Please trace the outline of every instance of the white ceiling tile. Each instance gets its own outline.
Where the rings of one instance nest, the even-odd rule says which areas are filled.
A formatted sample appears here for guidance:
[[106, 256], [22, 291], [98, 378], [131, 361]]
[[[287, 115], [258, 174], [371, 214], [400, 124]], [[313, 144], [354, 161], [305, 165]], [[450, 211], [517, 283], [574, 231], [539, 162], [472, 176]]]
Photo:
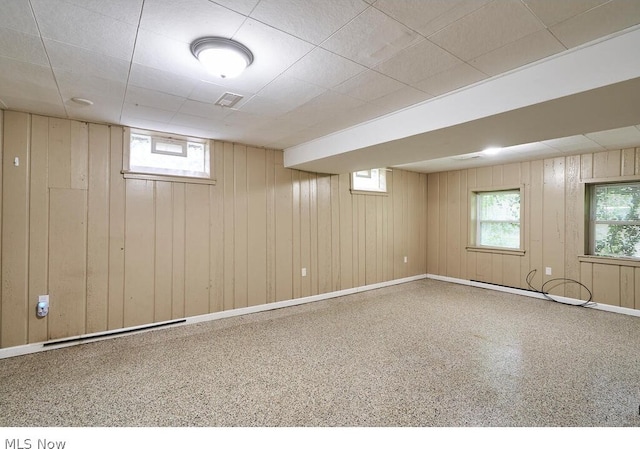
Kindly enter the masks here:
[[136, 27], [132, 25], [77, 6], [60, 0], [31, 0], [40, 30], [43, 37], [66, 43], [121, 59], [129, 60], [133, 52], [133, 48], [136, 37]]
[[101, 0], [65, 0], [69, 3], [71, 3], [97, 13], [116, 19], [120, 21], [135, 25], [139, 23], [143, 2], [143, 0], [111, 0], [107, 1]]
[[269, 84], [259, 91], [258, 95], [261, 97], [276, 100], [281, 103], [294, 106], [298, 106], [325, 92], [326, 89], [289, 76], [286, 74], [281, 75]]
[[121, 123], [122, 125], [134, 128], [154, 131], [165, 132], [176, 132], [169, 129], [172, 125], [162, 122], [156, 122], [135, 117], [122, 116]]
[[187, 97], [193, 90], [197, 82], [196, 80], [165, 71], [137, 64], [132, 64], [129, 80], [129, 84], [131, 85], [161, 92], [181, 97]]
[[399, 52], [393, 57], [375, 67], [376, 70], [396, 79], [409, 84], [415, 84], [427, 78], [450, 68], [460, 63], [459, 59], [426, 39], [422, 41], [410, 47]]
[[251, 12], [259, 2], [261, 0], [211, 0], [212, 2], [220, 5], [240, 13], [244, 15], [249, 15]]
[[49, 64], [42, 42], [40, 38], [31, 34], [26, 34], [7, 28], [0, 28], [0, 57], [4, 57], [13, 59], [28, 63], [41, 65], [45, 66]]
[[347, 2], [340, 0], [262, 0], [252, 12], [251, 17], [309, 42], [319, 44], [367, 8], [367, 4], [359, 0]]
[[361, 73], [339, 85], [334, 88], [335, 91], [366, 101], [372, 101], [399, 90], [405, 86], [404, 84], [387, 76], [371, 70], [368, 70]]
[[9, 96], [17, 97], [18, 92], [25, 100], [32, 100], [55, 104], [62, 102], [60, 97], [53, 73], [50, 68], [6, 58], [0, 58], [0, 98], [5, 98]]
[[290, 111], [296, 107], [296, 105], [284, 104], [272, 99], [260, 97], [259, 95], [256, 95], [251, 98], [239, 108], [242, 111], [257, 115], [262, 115], [268, 117], [277, 117]]
[[245, 16], [221, 6], [207, 0], [155, 0], [145, 2], [144, 9], [140, 25], [141, 28], [170, 38], [181, 42], [190, 43], [198, 38], [208, 36], [217, 36], [231, 38], [245, 20]]
[[239, 127], [252, 128], [266, 125], [272, 122], [273, 118], [262, 115], [254, 114], [241, 110], [232, 110], [228, 115], [224, 117], [223, 122], [225, 125], [229, 125], [233, 127]]
[[415, 85], [419, 89], [424, 91], [434, 96], [440, 95], [474, 83], [489, 77], [466, 63], [461, 63], [452, 68], [439, 73]]
[[96, 76], [117, 81], [126, 82], [129, 75], [130, 61], [119, 59], [87, 50], [52, 40], [45, 39], [45, 44], [50, 61], [53, 68], [60, 69], [70, 72], [80, 73], [85, 75]]
[[66, 109], [67, 117], [71, 119], [96, 123], [104, 123], [106, 124], [119, 123], [121, 115], [121, 107], [114, 105], [103, 105], [99, 108], [89, 107], [84, 107], [73, 104], [65, 103]]
[[[205, 103], [193, 100], [186, 100], [179, 109], [179, 113], [184, 116], [204, 118], [220, 121], [233, 110], [213, 104], [211, 103]], [[189, 117], [185, 117], [181, 124], [185, 124], [184, 120], [185, 120]]]
[[206, 130], [214, 130], [217, 128], [222, 128], [223, 126], [221, 119], [216, 119], [182, 113], [178, 113], [174, 115], [171, 121], [172, 124], [180, 126], [184, 126], [194, 128]]
[[585, 152], [602, 150], [603, 147], [583, 135], [572, 136], [553, 139], [540, 142], [564, 153], [578, 151]]
[[30, 5], [29, 0], [10, 0], [4, 1], [0, 4], [0, 27], [13, 29], [22, 33], [30, 34], [38, 36], [39, 34], [38, 28]]
[[[66, 104], [72, 97], [78, 97], [88, 99], [94, 102], [93, 107], [83, 109], [97, 110], [102, 108], [121, 111], [124, 100], [126, 85], [123, 83], [93, 76], [86, 76], [82, 74], [75, 73], [54, 69], [56, 80], [59, 87], [61, 95]], [[70, 112], [69, 106], [66, 111]]]
[[551, 27], [550, 30], [567, 48], [571, 48], [606, 35], [640, 23], [640, 1], [634, 0], [614, 0]]
[[546, 29], [528, 35], [518, 40], [469, 61], [470, 64], [479, 70], [490, 75], [496, 75], [541, 59], [551, 55], [556, 54], [565, 50], [565, 47]]
[[635, 125], [623, 128], [589, 133], [584, 136], [607, 149], [619, 149], [640, 146], [640, 131]]
[[170, 121], [174, 114], [174, 112], [161, 109], [144, 106], [137, 104], [125, 103], [122, 112], [122, 118], [136, 118], [158, 122], [166, 123]]
[[434, 97], [433, 96], [409, 86], [404, 86], [402, 89], [383, 96], [375, 100], [375, 103], [383, 107], [386, 113], [394, 112], [410, 106], [427, 100]]
[[286, 74], [297, 79], [303, 80], [318, 86], [326, 88], [331, 88], [360, 73], [367, 68], [348, 59], [330, 52], [319, 47], [317, 47], [293, 65], [287, 70]]
[[457, 21], [429, 37], [430, 40], [465, 61], [466, 61], [503, 46], [531, 33], [541, 30], [543, 26], [540, 22], [522, 3], [508, 0], [496, 0]]
[[375, 8], [370, 8], [341, 29], [321, 45], [324, 48], [368, 67], [372, 68], [381, 62], [390, 58], [400, 51], [420, 40], [421, 36]]
[[535, 15], [548, 27], [577, 15], [585, 12], [610, 0], [564, 0], [560, 1], [554, 0], [523, 0], [524, 2]]
[[66, 117], [66, 112], [62, 102], [58, 95], [58, 101], [50, 102], [47, 100], [55, 100], [55, 98], [31, 98], [20, 95], [19, 96], [15, 96], [10, 93], [5, 94], [1, 85], [0, 87], [0, 106], [3, 102], [7, 108], [12, 110], [30, 112], [37, 111], [38, 114], [46, 115], [56, 117]]
[[392, 17], [425, 36], [428, 36], [456, 21], [488, 3], [491, 0], [432, 0], [428, 1], [420, 0], [406, 0], [402, 1], [394, 0], [378, 0], [374, 5], [374, 7], [383, 11]]
[[178, 111], [186, 99], [182, 97], [168, 94], [152, 90], [130, 85], [127, 88], [125, 99], [126, 102], [131, 104], [150, 107], [170, 111]]

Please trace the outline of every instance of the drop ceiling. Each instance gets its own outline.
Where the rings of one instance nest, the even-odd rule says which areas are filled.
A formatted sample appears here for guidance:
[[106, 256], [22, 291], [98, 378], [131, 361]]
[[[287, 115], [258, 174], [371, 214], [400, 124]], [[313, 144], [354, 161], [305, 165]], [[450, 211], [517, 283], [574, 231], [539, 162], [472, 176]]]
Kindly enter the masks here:
[[[191, 135], [285, 150], [285, 164], [296, 168], [335, 173], [381, 165], [396, 166], [426, 172], [589, 151], [640, 146], [640, 112], [635, 101], [640, 74], [633, 63], [640, 54], [612, 44], [637, 35], [640, 22], [640, 1], [634, 0], [217, 0], [0, 0], [0, 108]], [[188, 49], [194, 39], [212, 35], [232, 38], [251, 48], [256, 60], [238, 79], [224, 80], [207, 74]], [[503, 106], [472, 117], [474, 92], [494, 92], [484, 97], [486, 104]], [[504, 142], [508, 148], [495, 159], [477, 156], [487, 141]], [[232, 109], [214, 103], [227, 92], [244, 96]], [[549, 70], [564, 60], [568, 72], [556, 74], [563, 89], [554, 89], [554, 75]], [[590, 70], [579, 72], [568, 64], [572, 57], [582, 57]], [[608, 44], [617, 57], [615, 66], [596, 50]], [[421, 125], [409, 131], [402, 120], [413, 115], [421, 118]], [[553, 114], [572, 115], [577, 117], [560, 127]], [[602, 108], [603, 120], [592, 114], [582, 117], [585, 108]], [[528, 103], [504, 105], [507, 96], [527, 99]], [[75, 97], [90, 99], [94, 105], [84, 106], [70, 101]], [[507, 90], [500, 90], [501, 82], [520, 79]], [[371, 130], [391, 129], [386, 135]]]

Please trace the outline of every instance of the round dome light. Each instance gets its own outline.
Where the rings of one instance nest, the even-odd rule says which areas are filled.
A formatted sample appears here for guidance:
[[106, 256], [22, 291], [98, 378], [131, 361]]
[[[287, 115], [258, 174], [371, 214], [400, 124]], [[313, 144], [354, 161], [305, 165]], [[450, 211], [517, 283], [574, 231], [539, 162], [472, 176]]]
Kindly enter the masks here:
[[243, 45], [235, 41], [229, 39], [218, 37], [206, 37], [194, 41], [191, 45], [191, 50], [193, 54], [203, 65], [207, 71], [221, 78], [233, 78], [238, 76], [247, 67], [253, 62], [253, 56], [250, 50]]

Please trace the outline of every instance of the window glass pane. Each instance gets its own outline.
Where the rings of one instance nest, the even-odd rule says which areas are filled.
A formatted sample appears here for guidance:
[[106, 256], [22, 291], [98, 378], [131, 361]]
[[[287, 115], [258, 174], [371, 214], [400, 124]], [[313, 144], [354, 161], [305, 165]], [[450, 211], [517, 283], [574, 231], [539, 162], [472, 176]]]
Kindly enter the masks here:
[[480, 224], [480, 240], [479, 245], [483, 246], [487, 246], [511, 248], [520, 248], [520, 228], [519, 223], [499, 222], [484, 222]]
[[372, 169], [370, 170], [366, 170], [355, 172], [353, 172], [352, 181], [352, 187], [354, 190], [358, 190], [380, 192], [387, 192], [386, 183], [386, 169]]
[[480, 214], [480, 220], [511, 221], [519, 221], [520, 217], [520, 195], [519, 191], [511, 191], [507, 192], [487, 192], [479, 194], [480, 200], [479, 208]]
[[161, 144], [160, 148], [156, 147], [156, 151], [162, 151], [161, 153], [153, 152], [153, 140], [151, 136], [131, 133], [129, 170], [155, 174], [163, 174], [183, 176], [210, 177], [209, 150], [205, 144], [197, 142], [188, 142], [186, 148], [186, 157], [183, 153], [170, 154], [174, 151], [168, 145], [164, 145], [162, 141], [156, 141], [156, 144]]
[[596, 255], [615, 256], [640, 257], [640, 225], [595, 224], [595, 235], [594, 252]]
[[597, 221], [607, 221], [624, 220], [629, 221], [636, 220], [640, 220], [640, 184], [622, 184], [620, 185], [610, 185], [596, 186], [595, 189], [596, 200], [595, 217]]

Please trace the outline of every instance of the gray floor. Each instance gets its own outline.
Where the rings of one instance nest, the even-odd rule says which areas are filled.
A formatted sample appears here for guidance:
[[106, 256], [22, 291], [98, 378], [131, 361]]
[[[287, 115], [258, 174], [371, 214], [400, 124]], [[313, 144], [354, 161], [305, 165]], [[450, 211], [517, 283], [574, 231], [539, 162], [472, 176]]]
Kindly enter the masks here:
[[0, 426], [285, 426], [640, 426], [640, 318], [562, 305], [551, 302], [431, 280], [424, 280], [311, 304], [217, 321], [155, 331], [41, 353], [0, 360]]

